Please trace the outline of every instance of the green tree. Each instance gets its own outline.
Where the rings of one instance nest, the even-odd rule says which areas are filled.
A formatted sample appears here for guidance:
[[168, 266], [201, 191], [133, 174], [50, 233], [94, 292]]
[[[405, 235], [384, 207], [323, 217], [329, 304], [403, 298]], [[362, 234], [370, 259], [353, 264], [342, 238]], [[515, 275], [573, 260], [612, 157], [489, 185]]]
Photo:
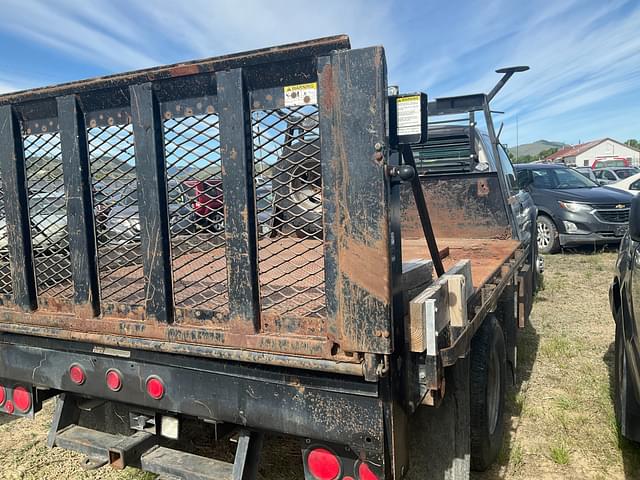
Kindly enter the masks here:
[[631, 148], [640, 149], [640, 141], [636, 139], [630, 139], [625, 142], [625, 144]]

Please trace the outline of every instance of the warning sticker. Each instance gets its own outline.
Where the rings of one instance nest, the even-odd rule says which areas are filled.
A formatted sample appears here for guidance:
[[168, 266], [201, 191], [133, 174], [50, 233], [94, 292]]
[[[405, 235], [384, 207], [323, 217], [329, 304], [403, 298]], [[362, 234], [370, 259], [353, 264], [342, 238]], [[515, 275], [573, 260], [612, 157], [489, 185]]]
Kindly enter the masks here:
[[294, 85], [284, 87], [284, 101], [285, 107], [301, 106], [313, 104], [317, 104], [317, 82], [304, 84]]
[[421, 128], [421, 99], [419, 95], [413, 96], [399, 97], [396, 99], [397, 105], [397, 118], [398, 136], [413, 135], [420, 135], [422, 131]]

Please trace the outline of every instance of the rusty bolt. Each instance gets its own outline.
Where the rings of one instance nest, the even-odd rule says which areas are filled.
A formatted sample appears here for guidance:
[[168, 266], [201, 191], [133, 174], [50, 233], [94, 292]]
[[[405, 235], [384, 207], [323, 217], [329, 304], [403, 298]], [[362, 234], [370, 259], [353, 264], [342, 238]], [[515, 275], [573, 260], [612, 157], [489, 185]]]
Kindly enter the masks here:
[[385, 338], [389, 338], [390, 334], [391, 333], [387, 330], [386, 330], [382, 332], [382, 336]]
[[380, 330], [376, 330], [374, 333], [374, 336], [379, 337], [383, 336], [382, 335], [382, 332]]
[[381, 152], [376, 152], [374, 157], [376, 161], [380, 162], [383, 161], [384, 157], [383, 153]]

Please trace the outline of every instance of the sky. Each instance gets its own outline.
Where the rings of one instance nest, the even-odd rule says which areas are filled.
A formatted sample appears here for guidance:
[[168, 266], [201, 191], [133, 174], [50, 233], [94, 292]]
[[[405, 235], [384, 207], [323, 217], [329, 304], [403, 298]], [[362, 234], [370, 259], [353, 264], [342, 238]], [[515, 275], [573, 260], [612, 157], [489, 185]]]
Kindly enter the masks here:
[[494, 120], [505, 125], [500, 139], [509, 146], [545, 139], [573, 144], [607, 136], [622, 141], [640, 136], [640, 0], [530, 0], [442, 1], [324, 0], [320, 2], [240, 0], [229, 1], [201, 0], [110, 1], [106, 2], [73, 1], [1, 0], [0, 13], [0, 93], [177, 62], [237, 52], [342, 33], [349, 34], [353, 48], [384, 45], [390, 82], [406, 92], [423, 91], [431, 98], [488, 91], [499, 78], [494, 69], [514, 65], [529, 65], [532, 70], [515, 75], [491, 105], [494, 110], [505, 111]]

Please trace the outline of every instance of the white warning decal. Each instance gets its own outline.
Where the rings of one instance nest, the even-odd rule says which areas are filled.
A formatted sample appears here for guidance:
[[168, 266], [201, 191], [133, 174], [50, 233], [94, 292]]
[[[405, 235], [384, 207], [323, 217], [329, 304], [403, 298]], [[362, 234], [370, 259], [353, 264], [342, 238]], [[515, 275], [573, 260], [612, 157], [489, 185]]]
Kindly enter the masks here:
[[285, 107], [301, 106], [313, 104], [317, 104], [317, 82], [304, 84], [294, 85], [284, 87], [284, 101]]
[[414, 96], [399, 97], [396, 99], [397, 105], [397, 134], [400, 136], [421, 134], [421, 109], [420, 96], [416, 95]]

